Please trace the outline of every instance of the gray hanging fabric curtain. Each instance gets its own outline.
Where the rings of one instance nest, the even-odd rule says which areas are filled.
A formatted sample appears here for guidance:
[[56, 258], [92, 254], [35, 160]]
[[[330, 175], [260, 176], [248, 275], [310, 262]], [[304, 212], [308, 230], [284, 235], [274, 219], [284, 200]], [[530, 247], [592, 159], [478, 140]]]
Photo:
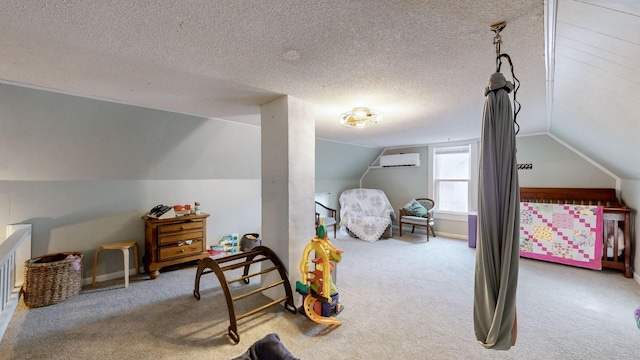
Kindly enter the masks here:
[[518, 276], [519, 254], [519, 188], [517, 171], [515, 129], [514, 115], [508, 93], [513, 89], [513, 84], [505, 80], [503, 73], [497, 72], [490, 77], [489, 85], [485, 91], [486, 98], [484, 107], [481, 143], [479, 186], [478, 232], [474, 292], [474, 329], [478, 342], [486, 348], [498, 350], [507, 350], [515, 344], [517, 330], [516, 315], [516, 295]]

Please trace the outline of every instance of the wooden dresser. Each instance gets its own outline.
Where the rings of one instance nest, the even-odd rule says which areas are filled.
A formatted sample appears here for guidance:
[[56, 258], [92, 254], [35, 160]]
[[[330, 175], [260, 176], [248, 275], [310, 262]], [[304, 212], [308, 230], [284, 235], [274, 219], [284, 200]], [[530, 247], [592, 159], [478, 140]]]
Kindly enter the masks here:
[[209, 214], [201, 214], [199, 215], [189, 215], [167, 219], [155, 219], [144, 216], [142, 217], [145, 223], [145, 253], [143, 257], [144, 268], [151, 278], [155, 279], [159, 274], [160, 269], [167, 266], [203, 259], [208, 257], [208, 253], [206, 250], [206, 222]]

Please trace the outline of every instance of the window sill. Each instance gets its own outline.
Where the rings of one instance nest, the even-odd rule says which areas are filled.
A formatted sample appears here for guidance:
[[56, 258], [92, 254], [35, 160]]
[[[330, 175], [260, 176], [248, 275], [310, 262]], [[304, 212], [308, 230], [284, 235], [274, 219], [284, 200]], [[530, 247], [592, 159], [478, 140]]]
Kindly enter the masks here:
[[458, 221], [462, 221], [467, 222], [468, 220], [468, 213], [450, 212], [449, 212], [438, 211], [434, 213], [434, 218], [437, 219], [449, 220]]

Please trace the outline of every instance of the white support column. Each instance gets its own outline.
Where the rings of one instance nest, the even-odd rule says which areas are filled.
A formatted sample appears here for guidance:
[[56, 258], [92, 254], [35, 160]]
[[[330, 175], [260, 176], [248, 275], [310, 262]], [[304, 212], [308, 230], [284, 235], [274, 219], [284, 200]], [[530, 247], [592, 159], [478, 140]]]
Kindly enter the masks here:
[[[280, 258], [287, 268], [296, 304], [300, 304], [300, 298], [295, 295], [295, 282], [301, 278], [299, 264], [304, 248], [315, 234], [315, 110], [313, 105], [289, 96], [283, 96], [261, 107], [261, 149], [262, 183], [262, 243], [272, 249]], [[284, 295], [283, 289], [278, 287], [265, 291], [265, 295], [275, 299]], [[273, 283], [276, 279], [271, 277], [279, 276], [273, 271], [262, 279], [263, 284]]]

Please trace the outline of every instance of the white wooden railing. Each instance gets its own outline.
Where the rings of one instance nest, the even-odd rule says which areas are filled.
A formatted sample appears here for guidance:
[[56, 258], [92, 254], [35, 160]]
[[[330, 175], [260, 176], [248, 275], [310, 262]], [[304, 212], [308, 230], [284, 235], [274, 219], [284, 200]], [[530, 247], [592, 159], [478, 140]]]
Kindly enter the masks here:
[[31, 224], [7, 225], [7, 239], [0, 244], [0, 338], [1, 340], [17, 306], [19, 298], [19, 290], [23, 281], [23, 263], [31, 257]]

